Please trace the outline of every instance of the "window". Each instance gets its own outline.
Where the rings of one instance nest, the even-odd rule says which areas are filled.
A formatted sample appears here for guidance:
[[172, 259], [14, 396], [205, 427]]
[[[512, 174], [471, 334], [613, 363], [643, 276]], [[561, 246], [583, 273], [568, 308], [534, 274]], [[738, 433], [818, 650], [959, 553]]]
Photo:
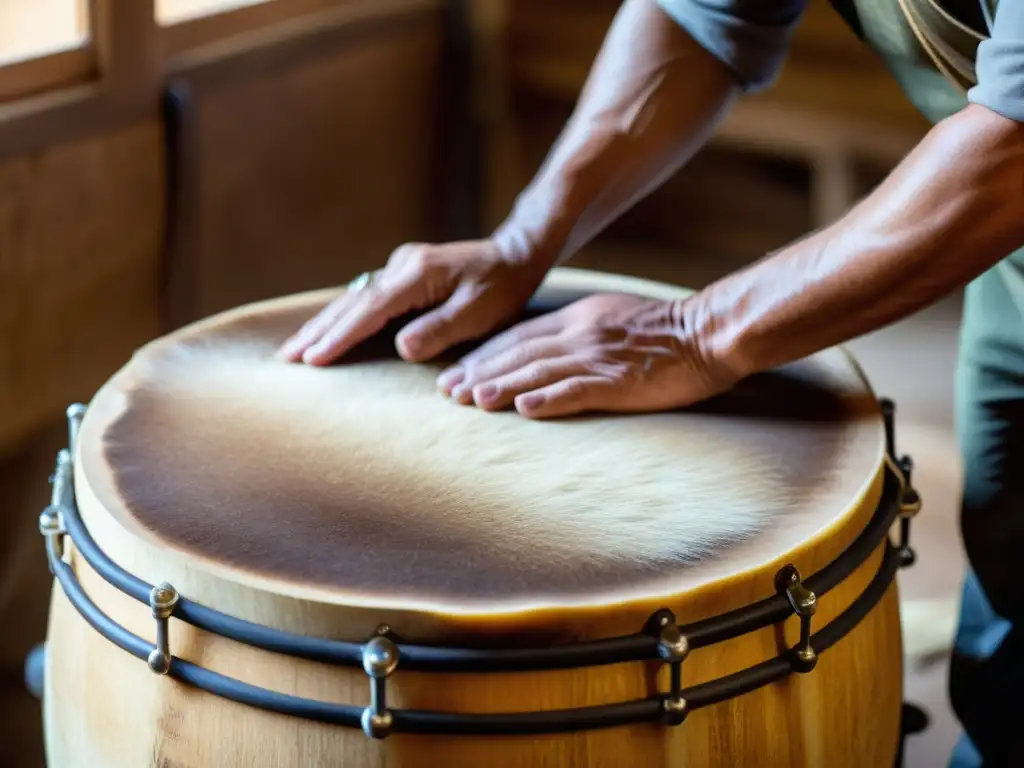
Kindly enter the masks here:
[[88, 42], [88, 0], [0, 0], [0, 66], [43, 57], [83, 47]]
[[244, 7], [271, 2], [271, 0], [155, 0], [155, 11], [157, 20], [160, 25], [166, 26], [198, 18]]
[[96, 77], [95, 51], [90, 44], [90, 0], [0, 0], [0, 103], [32, 96], [50, 90], [82, 83]]

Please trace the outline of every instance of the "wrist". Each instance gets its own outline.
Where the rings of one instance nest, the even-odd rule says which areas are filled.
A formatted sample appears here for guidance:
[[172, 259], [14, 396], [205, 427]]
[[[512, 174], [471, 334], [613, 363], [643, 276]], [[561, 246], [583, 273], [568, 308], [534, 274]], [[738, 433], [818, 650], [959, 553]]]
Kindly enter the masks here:
[[499, 247], [510, 259], [535, 265], [546, 271], [568, 260], [572, 254], [566, 249], [579, 217], [571, 203], [569, 185], [561, 181], [538, 178], [518, 196], [508, 216], [495, 231], [492, 237]]
[[748, 376], [757, 372], [757, 367], [753, 360], [745, 353], [740, 326], [733, 314], [720, 310], [713, 285], [704, 290], [674, 302], [673, 313], [680, 338], [685, 346], [692, 351], [696, 364], [710, 387], [717, 391], [724, 391]]
[[495, 229], [490, 238], [504, 261], [515, 266], [546, 273], [554, 264], [556, 260], [552, 255], [553, 249], [551, 245], [520, 225], [511, 215]]

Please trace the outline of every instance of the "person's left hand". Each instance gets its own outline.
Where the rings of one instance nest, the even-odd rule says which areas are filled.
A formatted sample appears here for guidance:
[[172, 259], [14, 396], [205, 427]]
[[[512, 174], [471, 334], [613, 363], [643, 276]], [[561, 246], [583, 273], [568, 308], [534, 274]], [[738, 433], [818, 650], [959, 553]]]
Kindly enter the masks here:
[[686, 406], [720, 393], [735, 382], [707, 362], [697, 340], [682, 321], [681, 302], [656, 300], [626, 294], [598, 294], [578, 301], [558, 311], [522, 323], [492, 338], [439, 376], [438, 387], [459, 402], [492, 411], [512, 405], [529, 419], [567, 416], [588, 411], [619, 412], [661, 411]]

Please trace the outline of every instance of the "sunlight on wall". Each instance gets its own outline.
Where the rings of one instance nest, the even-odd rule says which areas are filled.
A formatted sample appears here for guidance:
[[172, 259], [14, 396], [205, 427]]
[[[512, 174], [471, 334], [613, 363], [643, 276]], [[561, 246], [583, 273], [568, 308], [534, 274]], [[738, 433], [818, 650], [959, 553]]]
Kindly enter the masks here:
[[0, 0], [0, 64], [14, 63], [80, 47], [88, 41], [88, 16], [86, 0]]
[[242, 7], [256, 5], [273, 1], [271, 0], [155, 0], [156, 18], [158, 23], [165, 26]]

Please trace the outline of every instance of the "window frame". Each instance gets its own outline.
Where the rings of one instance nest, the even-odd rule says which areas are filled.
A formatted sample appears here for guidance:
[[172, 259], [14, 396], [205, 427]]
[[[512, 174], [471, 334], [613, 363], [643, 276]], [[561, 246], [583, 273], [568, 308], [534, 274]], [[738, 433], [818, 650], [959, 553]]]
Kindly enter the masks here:
[[168, 83], [183, 60], [225, 49], [244, 48], [260, 39], [262, 33], [284, 30], [293, 22], [300, 27], [347, 7], [355, 11], [367, 5], [366, 0], [277, 0], [229, 9], [163, 26], [157, 22], [155, 0], [78, 0], [88, 13], [88, 40], [82, 46], [0, 66], [0, 160], [103, 131], [111, 131], [144, 119], [159, 119], [162, 99]]
[[0, 67], [0, 82], [14, 98], [0, 101], [0, 159], [36, 150], [56, 142], [67, 141], [134, 121], [154, 110], [160, 82], [160, 64], [156, 52], [154, 0], [80, 0], [87, 8], [89, 36], [87, 44], [71, 51], [59, 52]]
[[85, 45], [76, 48], [0, 65], [0, 105], [31, 97], [51, 90], [82, 85], [96, 79], [98, 75], [96, 53], [90, 39]]
[[204, 16], [188, 19], [165, 26], [156, 25], [157, 33], [164, 58], [169, 59], [196, 49], [225, 42], [234, 38], [241, 38], [293, 20], [315, 16], [346, 6], [358, 6], [364, 3], [352, 0], [268, 0], [262, 3], [216, 11]]
[[5, 104], [61, 88], [78, 86], [95, 79], [98, 75], [94, 28], [93, 0], [74, 0], [79, 12], [83, 12], [87, 20], [88, 37], [81, 45], [7, 62], [0, 62], [0, 108]]

